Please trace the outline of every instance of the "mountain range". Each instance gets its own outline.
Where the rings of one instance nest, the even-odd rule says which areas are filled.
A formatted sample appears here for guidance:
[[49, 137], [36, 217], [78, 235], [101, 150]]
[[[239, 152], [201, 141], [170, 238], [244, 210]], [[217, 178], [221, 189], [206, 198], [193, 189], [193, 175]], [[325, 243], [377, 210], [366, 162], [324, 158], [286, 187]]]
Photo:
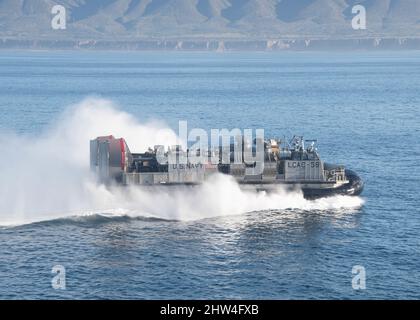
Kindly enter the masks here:
[[[0, 0], [0, 47], [54, 45], [59, 47], [67, 44], [71, 46], [111, 46], [117, 43], [123, 44], [144, 43], [173, 47], [193, 46], [217, 49], [226, 48], [226, 43], [253, 43], [252, 46], [258, 46], [258, 41], [264, 41], [266, 47], [286, 48], [296, 43], [308, 46], [308, 41], [348, 41], [362, 43], [369, 38], [373, 47], [382, 41], [393, 41], [398, 45], [410, 43], [416, 47], [420, 37], [420, 0]], [[352, 29], [352, 7], [360, 4], [366, 8], [366, 30], [356, 30]], [[51, 26], [51, 21], [54, 16], [50, 10], [56, 5], [62, 5], [66, 10], [66, 30], [54, 30]]]

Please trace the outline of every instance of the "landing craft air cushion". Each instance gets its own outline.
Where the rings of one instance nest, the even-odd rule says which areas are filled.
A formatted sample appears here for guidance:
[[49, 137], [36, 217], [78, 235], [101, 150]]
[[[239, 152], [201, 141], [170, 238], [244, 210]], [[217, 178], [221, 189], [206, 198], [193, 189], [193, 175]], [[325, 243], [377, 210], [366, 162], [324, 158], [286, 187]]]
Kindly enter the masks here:
[[[276, 190], [280, 186], [294, 190], [300, 189], [306, 198], [316, 198], [337, 195], [358, 195], [362, 192], [364, 185], [363, 181], [354, 171], [347, 169], [343, 166], [324, 163], [321, 159], [315, 146], [315, 140], [310, 140], [310, 146], [305, 149], [303, 137], [295, 136], [291, 141], [272, 139], [263, 141], [263, 154], [262, 161], [247, 162], [245, 151], [256, 152], [255, 139], [249, 149], [245, 148], [245, 139], [235, 140], [240, 141], [241, 147], [237, 149], [233, 143], [225, 148], [221, 147], [203, 152], [199, 150], [184, 150], [178, 145], [170, 147], [166, 152], [164, 146], [156, 146], [143, 153], [131, 153], [124, 138], [115, 139], [112, 135], [99, 137], [90, 141], [90, 166], [97, 176], [100, 183], [108, 184], [113, 182], [124, 185], [157, 186], [198, 185], [204, 182], [212, 175], [218, 173], [231, 175], [243, 189], [263, 190], [268, 191]], [[197, 163], [197, 152], [205, 156]]]

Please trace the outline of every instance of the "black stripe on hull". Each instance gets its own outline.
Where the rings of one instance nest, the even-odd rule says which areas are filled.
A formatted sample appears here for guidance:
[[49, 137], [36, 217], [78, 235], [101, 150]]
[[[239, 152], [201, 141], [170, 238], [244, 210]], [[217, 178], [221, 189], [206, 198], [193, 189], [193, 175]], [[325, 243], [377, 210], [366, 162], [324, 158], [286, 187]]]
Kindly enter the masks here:
[[348, 178], [349, 182], [337, 188], [318, 189], [304, 188], [302, 189], [305, 198], [309, 199], [313, 199], [338, 195], [358, 196], [363, 192], [364, 184], [362, 180], [354, 171], [346, 169], [345, 172], [347, 178]]

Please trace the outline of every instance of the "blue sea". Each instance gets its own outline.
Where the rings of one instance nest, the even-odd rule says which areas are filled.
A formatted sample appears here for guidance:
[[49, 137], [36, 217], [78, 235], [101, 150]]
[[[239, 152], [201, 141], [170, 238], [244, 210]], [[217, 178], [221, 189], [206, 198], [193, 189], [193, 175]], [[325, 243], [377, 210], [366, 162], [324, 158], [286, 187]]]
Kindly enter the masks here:
[[[317, 52], [255, 53], [119, 52], [64, 52], [0, 51], [0, 299], [341, 299], [420, 299], [420, 122], [420, 52], [372, 52], [328, 53]], [[161, 129], [176, 133], [179, 120], [187, 120], [189, 128], [265, 128], [265, 136], [290, 137], [294, 134], [317, 139], [319, 152], [324, 161], [343, 164], [356, 171], [365, 180], [365, 189], [361, 197], [338, 197], [307, 201], [299, 193], [259, 194], [244, 193], [230, 180], [218, 179], [201, 188], [151, 194], [140, 190], [109, 190], [90, 182], [88, 166], [89, 139], [108, 134], [125, 137], [132, 150], [155, 142]], [[365, 272], [365, 288], [353, 288], [353, 266], [362, 266]], [[54, 265], [65, 278], [65, 286], [55, 287]]]

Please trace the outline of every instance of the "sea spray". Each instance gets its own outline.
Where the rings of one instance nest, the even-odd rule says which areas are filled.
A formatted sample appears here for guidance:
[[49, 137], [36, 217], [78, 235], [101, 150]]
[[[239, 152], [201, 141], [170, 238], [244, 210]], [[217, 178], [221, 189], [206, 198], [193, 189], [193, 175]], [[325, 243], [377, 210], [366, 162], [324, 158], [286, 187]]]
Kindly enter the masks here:
[[[280, 187], [271, 192], [244, 190], [235, 182], [233, 177], [221, 174], [215, 174], [202, 184], [198, 186], [156, 187], [143, 187], [135, 186], [123, 189], [119, 187], [111, 188], [107, 197], [108, 207], [116, 208], [122, 203], [126, 214], [132, 216], [141, 216], [180, 220], [193, 220], [220, 216], [240, 214], [245, 212], [267, 210], [297, 209], [302, 210], [335, 210], [349, 208], [358, 208], [364, 203], [360, 197], [338, 196], [314, 200], [305, 200], [301, 191], [288, 191]], [[101, 199], [96, 205], [104, 204]]]

